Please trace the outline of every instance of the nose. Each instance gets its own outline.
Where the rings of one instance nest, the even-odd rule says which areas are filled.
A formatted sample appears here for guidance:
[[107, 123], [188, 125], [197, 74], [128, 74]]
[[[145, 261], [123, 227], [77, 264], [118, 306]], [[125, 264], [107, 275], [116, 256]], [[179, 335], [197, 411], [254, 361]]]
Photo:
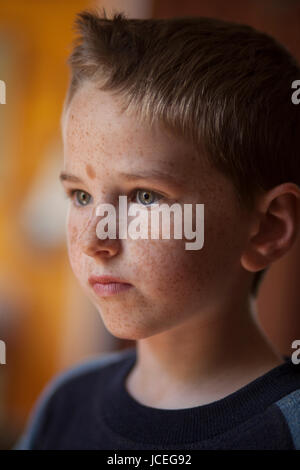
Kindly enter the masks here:
[[93, 215], [81, 231], [80, 242], [82, 246], [82, 250], [86, 255], [91, 257], [108, 258], [112, 257], [117, 255], [120, 250], [120, 241], [117, 237], [116, 239], [110, 238], [103, 239], [98, 238], [96, 231], [97, 225], [101, 217]]

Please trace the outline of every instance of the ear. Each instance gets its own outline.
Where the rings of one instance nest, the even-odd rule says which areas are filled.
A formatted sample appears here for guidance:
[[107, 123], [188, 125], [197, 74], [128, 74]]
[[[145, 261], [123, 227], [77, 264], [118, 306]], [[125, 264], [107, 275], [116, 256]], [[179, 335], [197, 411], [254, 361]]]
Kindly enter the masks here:
[[249, 240], [241, 258], [241, 263], [244, 268], [249, 271], [254, 272], [264, 269], [273, 262], [283, 256], [291, 247], [295, 240], [300, 229], [300, 189], [295, 183], [284, 183], [259, 196], [256, 202], [254, 212], [254, 219], [250, 226]]

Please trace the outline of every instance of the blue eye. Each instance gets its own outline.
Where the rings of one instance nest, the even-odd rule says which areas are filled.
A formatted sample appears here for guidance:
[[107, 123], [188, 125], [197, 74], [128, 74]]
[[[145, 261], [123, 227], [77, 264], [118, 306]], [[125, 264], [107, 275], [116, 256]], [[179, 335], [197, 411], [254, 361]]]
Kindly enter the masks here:
[[[137, 203], [138, 203], [144, 206], [149, 206], [157, 202], [165, 196], [150, 190], [140, 189], [134, 190], [135, 197], [132, 199], [136, 199]], [[83, 207], [88, 205], [92, 197], [86, 192], [82, 190], [74, 189], [76, 190], [67, 190], [67, 197], [73, 201], [75, 197], [74, 205], [78, 207]]]
[[73, 199], [75, 195], [75, 205], [78, 206], [83, 207], [87, 205], [90, 201], [91, 197], [89, 194], [82, 190], [79, 190], [75, 189], [77, 190], [72, 190], [68, 191], [67, 195], [73, 200]]
[[137, 202], [145, 206], [151, 205], [152, 204], [162, 198], [163, 198], [163, 196], [153, 191], [149, 190], [137, 189], [135, 193], [136, 195]]

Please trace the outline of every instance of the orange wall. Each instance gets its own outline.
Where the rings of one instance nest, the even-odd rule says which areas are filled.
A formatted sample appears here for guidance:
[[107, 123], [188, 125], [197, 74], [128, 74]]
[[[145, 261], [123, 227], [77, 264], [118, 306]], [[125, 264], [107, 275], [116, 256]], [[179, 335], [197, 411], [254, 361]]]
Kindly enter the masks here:
[[23, 201], [31, 185], [36, 172], [49, 147], [57, 142], [60, 147], [59, 119], [68, 78], [67, 58], [73, 37], [72, 24], [76, 13], [91, 4], [86, 0], [61, 1], [57, 0], [29, 1], [17, 0], [0, 2], [0, 37], [3, 48], [9, 51], [6, 63], [1, 62], [0, 79], [5, 80], [7, 89], [7, 104], [1, 106], [0, 123], [4, 123], [4, 141], [0, 143], [1, 157], [4, 161], [0, 189], [0, 290], [11, 300], [17, 311], [17, 320], [7, 340], [7, 365], [2, 367], [1, 374], [5, 374], [6, 386], [5, 408], [9, 422], [20, 426], [24, 422], [33, 403], [43, 386], [58, 368], [58, 356], [64, 332], [62, 328], [65, 312], [65, 290], [70, 274], [65, 246], [61, 245], [49, 250], [38, 250], [22, 231], [18, 218]]

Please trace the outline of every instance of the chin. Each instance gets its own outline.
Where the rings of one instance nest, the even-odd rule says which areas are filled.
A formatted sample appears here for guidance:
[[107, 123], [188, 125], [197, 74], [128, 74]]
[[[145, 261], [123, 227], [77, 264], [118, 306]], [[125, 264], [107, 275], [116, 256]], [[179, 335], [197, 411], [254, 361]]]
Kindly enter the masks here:
[[136, 325], [122, 325], [112, 324], [111, 322], [103, 320], [104, 325], [108, 332], [115, 337], [124, 340], [138, 341], [139, 340], [145, 339], [154, 335], [158, 332], [151, 330], [150, 332], [150, 328], [143, 327], [137, 328]]

